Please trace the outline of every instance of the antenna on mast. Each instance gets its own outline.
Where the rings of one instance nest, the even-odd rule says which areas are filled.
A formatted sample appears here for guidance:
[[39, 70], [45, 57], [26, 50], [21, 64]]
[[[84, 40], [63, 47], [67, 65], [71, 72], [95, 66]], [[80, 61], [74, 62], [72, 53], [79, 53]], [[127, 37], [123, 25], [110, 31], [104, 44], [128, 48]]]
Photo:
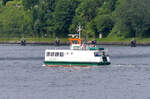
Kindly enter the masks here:
[[78, 34], [68, 34], [68, 36], [71, 36], [73, 38], [81, 38], [81, 33], [82, 27], [79, 25], [77, 28], [77, 30]]

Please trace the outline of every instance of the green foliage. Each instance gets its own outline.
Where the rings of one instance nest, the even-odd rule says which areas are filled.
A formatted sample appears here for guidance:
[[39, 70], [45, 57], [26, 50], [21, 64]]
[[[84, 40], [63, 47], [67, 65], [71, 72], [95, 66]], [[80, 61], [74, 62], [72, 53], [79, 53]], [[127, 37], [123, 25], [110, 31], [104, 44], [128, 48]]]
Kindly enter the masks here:
[[68, 29], [69, 27], [72, 23], [72, 19], [75, 14], [75, 8], [77, 7], [78, 3], [77, 1], [73, 0], [59, 0], [56, 5], [54, 14], [55, 18], [54, 17], [55, 21], [55, 28], [56, 36], [68, 36], [65, 34], [68, 34], [69, 29]]
[[5, 5], [7, 5], [5, 4], [9, 1], [14, 1], [12, 0], [2, 0], [2, 4]]
[[103, 33], [103, 37], [115, 38], [119, 37], [120, 38], [143, 37], [150, 37], [150, 5], [150, 0], [0, 0], [0, 36], [14, 36], [19, 37], [23, 36], [34, 37], [49, 37], [53, 38], [57, 36], [58, 37], [66, 37], [70, 33], [77, 33], [77, 25], [81, 25], [83, 29], [82, 32], [82, 37], [86, 37], [88, 36], [92, 38], [94, 37], [98, 37], [99, 33]]
[[101, 0], [83, 0], [77, 9], [77, 13], [76, 11], [77, 15], [78, 15], [85, 19], [87, 21], [91, 21], [94, 17], [95, 19], [95, 17], [97, 13], [97, 8], [102, 5], [103, 1]]
[[36, 5], [38, 4], [39, 0], [22, 0], [22, 2], [24, 6], [25, 9], [31, 9]]
[[117, 0], [105, 0], [102, 6], [102, 8], [101, 6], [98, 10], [98, 15], [110, 14], [111, 13], [115, 10], [116, 6]]
[[108, 33], [109, 34], [113, 27], [113, 23], [114, 24], [110, 16], [108, 15], [102, 15], [95, 18], [96, 31], [97, 29], [96, 37], [97, 35], [98, 37], [99, 33], [103, 34], [103, 37], [107, 37]]
[[40, 37], [44, 37], [45, 34], [50, 37], [54, 34], [54, 28], [53, 30], [54, 26], [54, 19], [53, 21], [54, 17], [53, 14], [55, 6], [55, 0], [47, 0], [49, 1], [45, 0], [41, 0], [39, 4], [32, 9], [32, 24], [34, 35], [35, 36]]
[[116, 16], [116, 23], [117, 23], [119, 28], [118, 28], [122, 33], [126, 33], [124, 34], [122, 34], [126, 37], [145, 37], [150, 36], [150, 15], [149, 17], [150, 12], [150, 8], [149, 4], [150, 6], [150, 1], [148, 0], [123, 0], [118, 8], [117, 8], [115, 16]]
[[82, 33], [84, 37], [88, 35], [88, 36], [93, 37], [95, 37], [95, 30], [94, 21], [93, 21], [96, 16], [97, 16], [98, 8], [101, 7], [104, 1], [105, 0], [82, 0], [84, 1], [80, 1], [80, 3], [78, 7], [76, 8], [76, 12], [72, 22], [72, 25], [70, 27], [70, 32], [75, 33], [77, 32], [76, 29], [78, 25], [82, 25], [84, 30], [83, 29]]
[[28, 13], [24, 12], [23, 8], [19, 7], [19, 8], [15, 6], [11, 5], [11, 6], [4, 7], [0, 9], [0, 34], [2, 36], [11, 36], [9, 37], [16, 36], [21, 37], [23, 35], [30, 35], [31, 31], [30, 20], [31, 22], [29, 15], [28, 17]]

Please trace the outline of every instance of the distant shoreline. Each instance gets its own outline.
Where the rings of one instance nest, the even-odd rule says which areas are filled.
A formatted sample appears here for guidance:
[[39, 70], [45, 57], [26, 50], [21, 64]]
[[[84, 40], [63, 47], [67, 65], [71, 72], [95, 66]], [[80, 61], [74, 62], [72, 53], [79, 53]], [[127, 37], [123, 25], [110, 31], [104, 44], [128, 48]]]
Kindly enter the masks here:
[[[130, 46], [130, 42], [97, 42], [96, 45], [115, 45], [126, 46]], [[30, 45], [56, 45], [55, 42], [28, 42], [25, 44]], [[150, 42], [137, 42], [136, 45], [139, 46], [150, 46]], [[19, 46], [20, 42], [9, 41], [7, 42], [0, 42], [0, 44], [18, 44]], [[69, 45], [69, 42], [60, 42], [59, 46], [60, 45], [61, 46], [65, 45]]]
[[[132, 38], [117, 38], [113, 37], [115, 38], [104, 38], [100, 39], [96, 38], [97, 45], [113, 45], [126, 46], [130, 46], [130, 40], [131, 42]], [[55, 44], [56, 38], [25, 38], [27, 45], [57, 45]], [[21, 38], [17, 38], [14, 37], [10, 38], [0, 38], [0, 44], [20, 44]], [[137, 46], [150, 46], [150, 38], [135, 38], [137, 43], [136, 42]], [[58, 38], [59, 41], [60, 39], [60, 45], [67, 45], [68, 47], [69, 43], [68, 38]], [[88, 41], [92, 41], [94, 39], [92, 38], [88, 38]]]

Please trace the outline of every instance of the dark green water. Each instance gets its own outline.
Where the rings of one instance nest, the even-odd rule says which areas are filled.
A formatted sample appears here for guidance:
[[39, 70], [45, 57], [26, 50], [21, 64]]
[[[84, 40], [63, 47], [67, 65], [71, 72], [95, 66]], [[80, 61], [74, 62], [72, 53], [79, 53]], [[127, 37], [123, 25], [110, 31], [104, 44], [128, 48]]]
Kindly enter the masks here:
[[[125, 46], [104, 46], [108, 51], [109, 55], [111, 56], [112, 64], [108, 66], [93, 67], [83, 68], [53, 68], [43, 67], [44, 53], [45, 49], [50, 48], [56, 48], [53, 46], [30, 46], [8, 45], [0, 45], [0, 99], [150, 99], [150, 93], [149, 95], [150, 87], [150, 47], [139, 47], [133, 48]], [[56, 47], [61, 49], [63, 48], [67, 49], [67, 46], [60, 47]]]

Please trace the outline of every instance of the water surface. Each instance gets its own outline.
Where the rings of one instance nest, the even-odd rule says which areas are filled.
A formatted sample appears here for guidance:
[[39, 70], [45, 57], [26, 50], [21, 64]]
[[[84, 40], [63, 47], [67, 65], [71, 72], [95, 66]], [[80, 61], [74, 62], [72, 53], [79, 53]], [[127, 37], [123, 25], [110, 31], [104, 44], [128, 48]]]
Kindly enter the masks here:
[[44, 50], [50, 48], [50, 49], [61, 48], [68, 49], [67, 46], [56, 47], [52, 46], [34, 46], [4, 45], [0, 45], [0, 99], [150, 99], [150, 93], [149, 95], [150, 87], [150, 50], [149, 52], [150, 47], [139, 47], [133, 48], [126, 46], [101, 46], [106, 48], [111, 58], [112, 64], [108, 66], [93, 67], [83, 68], [55, 68], [43, 67], [44, 55]]

